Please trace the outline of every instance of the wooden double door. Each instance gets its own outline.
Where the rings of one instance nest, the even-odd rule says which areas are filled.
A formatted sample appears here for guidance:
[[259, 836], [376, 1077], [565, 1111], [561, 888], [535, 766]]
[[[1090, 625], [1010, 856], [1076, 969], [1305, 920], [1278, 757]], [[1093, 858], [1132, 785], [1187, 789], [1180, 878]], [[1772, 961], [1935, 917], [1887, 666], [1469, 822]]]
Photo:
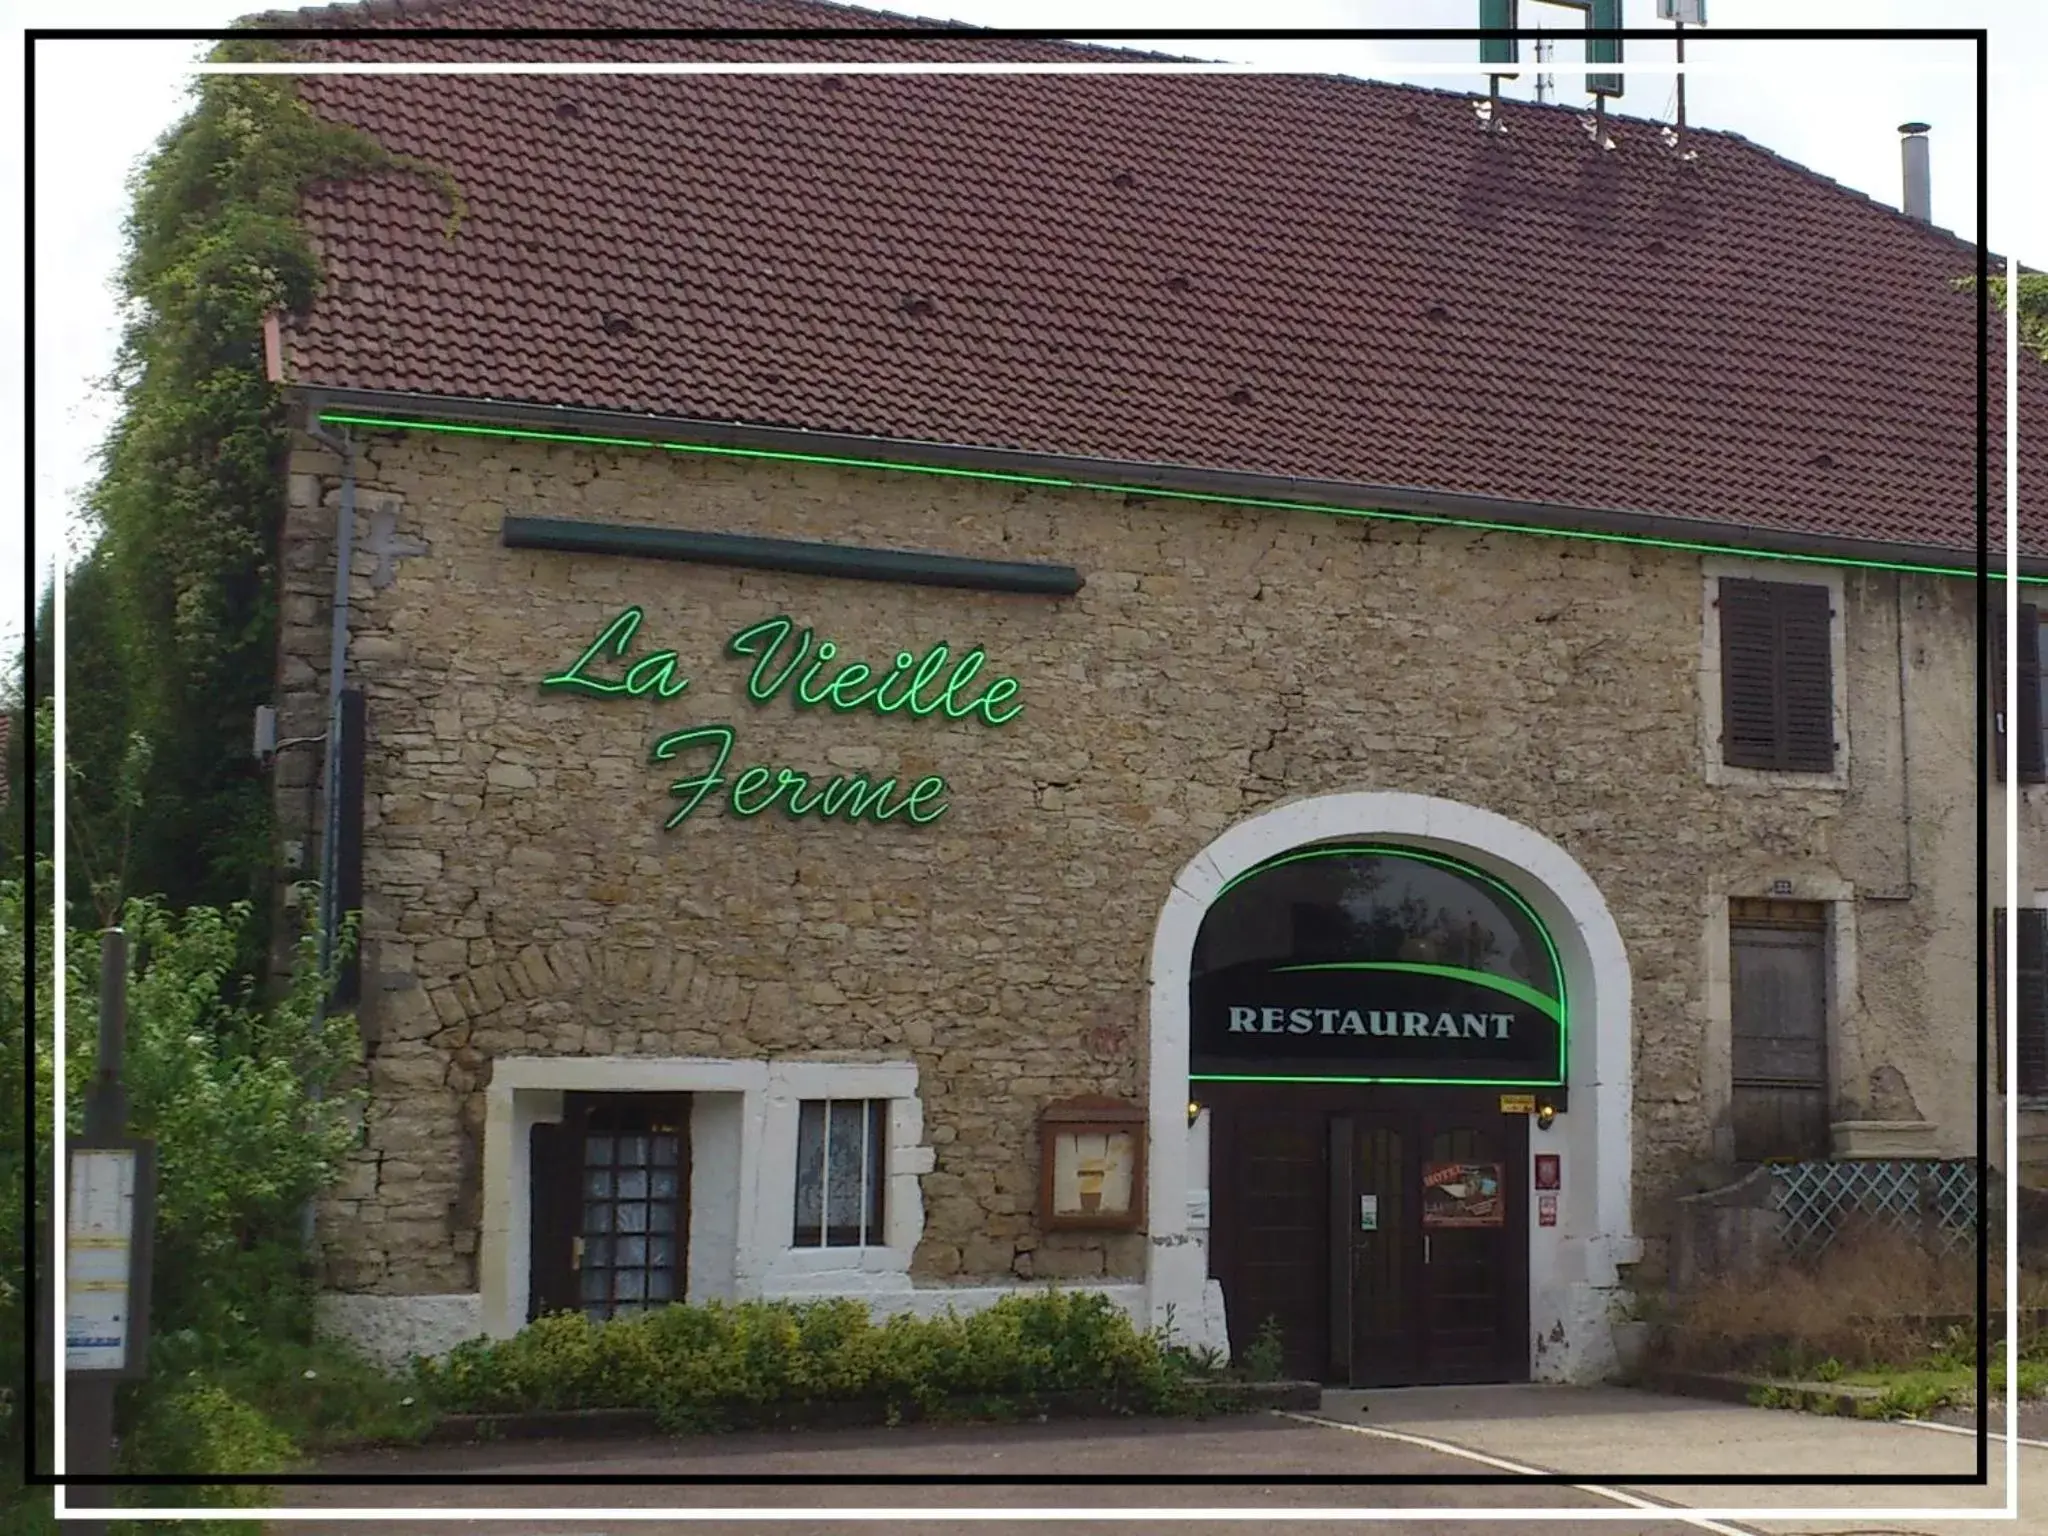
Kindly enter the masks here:
[[1222, 1284], [1233, 1350], [1241, 1352], [1271, 1320], [1278, 1325], [1287, 1372], [1331, 1384], [1378, 1386], [1520, 1381], [1528, 1378], [1528, 1116], [1501, 1114], [1497, 1090], [1340, 1088], [1302, 1085], [1213, 1084], [1204, 1096], [1210, 1110], [1211, 1272]]

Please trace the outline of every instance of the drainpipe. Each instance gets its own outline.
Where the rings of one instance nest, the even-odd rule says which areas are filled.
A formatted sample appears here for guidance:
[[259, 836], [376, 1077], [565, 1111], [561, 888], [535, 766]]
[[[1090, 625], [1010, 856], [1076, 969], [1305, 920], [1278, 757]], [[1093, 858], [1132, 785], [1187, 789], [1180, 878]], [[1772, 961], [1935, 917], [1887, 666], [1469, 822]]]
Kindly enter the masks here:
[[[322, 787], [323, 830], [319, 874], [318, 959], [323, 977], [330, 966], [338, 934], [339, 916], [336, 906], [336, 858], [341, 812], [338, 779], [342, 702], [345, 680], [352, 555], [355, 527], [356, 475], [352, 436], [345, 430], [339, 439], [322, 427], [315, 416], [307, 430], [312, 437], [339, 453], [343, 461], [341, 496], [336, 532], [335, 588], [332, 605], [327, 726]], [[314, 1248], [314, 1202], [309, 1198], [301, 1213], [301, 1236], [308, 1255]], [[316, 1026], [327, 1019], [328, 992], [323, 984], [314, 1005]], [[317, 1101], [320, 1096], [320, 1084], [310, 1084], [309, 1095]]]
[[1910, 783], [1910, 758], [1907, 701], [1907, 663], [1904, 642], [1904, 573], [1896, 571], [1893, 575], [1895, 603], [1895, 632], [1897, 696], [1900, 719], [1900, 762], [1904, 857], [1904, 889], [1894, 892], [1866, 893], [1862, 899], [1874, 902], [1911, 902], [1916, 894], [1913, 867], [1914, 827]]

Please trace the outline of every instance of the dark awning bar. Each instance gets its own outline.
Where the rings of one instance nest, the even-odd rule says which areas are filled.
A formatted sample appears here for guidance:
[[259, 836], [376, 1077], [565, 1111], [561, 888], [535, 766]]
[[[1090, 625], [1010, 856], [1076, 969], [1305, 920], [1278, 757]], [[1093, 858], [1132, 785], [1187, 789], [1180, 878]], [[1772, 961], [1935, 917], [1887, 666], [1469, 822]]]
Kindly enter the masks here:
[[640, 525], [602, 524], [575, 520], [506, 516], [501, 532], [505, 547], [671, 560], [850, 579], [1055, 596], [1074, 596], [1084, 584], [1080, 572], [1071, 566], [1032, 562], [989, 561], [949, 555], [746, 536]]

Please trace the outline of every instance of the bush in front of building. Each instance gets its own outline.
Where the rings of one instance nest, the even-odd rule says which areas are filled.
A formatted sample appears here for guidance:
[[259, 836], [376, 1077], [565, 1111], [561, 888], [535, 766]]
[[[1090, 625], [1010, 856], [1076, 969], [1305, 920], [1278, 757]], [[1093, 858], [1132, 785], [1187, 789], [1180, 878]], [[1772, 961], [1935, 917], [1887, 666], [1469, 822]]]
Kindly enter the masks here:
[[[256, 1408], [219, 1386], [195, 1376], [166, 1382], [144, 1401], [140, 1417], [122, 1442], [123, 1471], [267, 1476], [293, 1470], [300, 1456], [293, 1438]], [[226, 1509], [260, 1509], [275, 1502], [274, 1489], [259, 1485], [224, 1484], [135, 1490], [134, 1504], [163, 1503]], [[248, 1522], [223, 1519], [169, 1523], [187, 1536], [238, 1536]], [[158, 1526], [136, 1524], [128, 1527], [141, 1536]]]
[[415, 1364], [421, 1395], [443, 1414], [475, 1414], [602, 1409], [649, 1410], [672, 1433], [775, 1423], [792, 1411], [838, 1403], [873, 1408], [892, 1422], [909, 1414], [992, 1416], [1035, 1410], [1051, 1398], [1080, 1395], [1119, 1412], [1184, 1414], [1207, 1406], [1197, 1370], [1158, 1335], [1141, 1331], [1101, 1293], [1049, 1291], [1009, 1297], [964, 1317], [950, 1310], [929, 1319], [900, 1314], [878, 1324], [858, 1300], [677, 1305], [599, 1324], [572, 1312], [543, 1317], [508, 1340], [471, 1340], [443, 1358]]

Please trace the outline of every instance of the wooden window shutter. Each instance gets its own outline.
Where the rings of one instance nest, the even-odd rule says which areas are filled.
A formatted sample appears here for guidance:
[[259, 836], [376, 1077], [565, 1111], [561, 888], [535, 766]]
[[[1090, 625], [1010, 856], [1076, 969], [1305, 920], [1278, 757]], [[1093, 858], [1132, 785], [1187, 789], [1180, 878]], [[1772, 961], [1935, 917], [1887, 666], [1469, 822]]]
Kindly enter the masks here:
[[1782, 771], [1831, 772], [1835, 765], [1831, 641], [1832, 595], [1828, 588], [1801, 584], [1722, 579], [1718, 594], [1722, 668], [1724, 761], [1731, 766]]
[[2017, 1092], [2027, 1097], [2048, 1094], [2048, 909], [2027, 908], [2020, 911], [2018, 974], [2018, 1054], [2015, 1075]]
[[2037, 608], [2026, 604], [2020, 611], [2017, 666], [2019, 699], [2015, 725], [2019, 733], [2018, 755], [2020, 778], [2027, 782], [2039, 782], [2048, 777], [2048, 760], [2044, 760], [2040, 654], [2040, 614]]
[[1775, 686], [1776, 677], [1774, 608], [1767, 583], [1723, 579], [1719, 585], [1719, 611], [1723, 705], [1723, 755], [1727, 765], [1769, 769], [1777, 765]]
[[1783, 768], [1794, 771], [1831, 772], [1835, 766], [1831, 642], [1832, 594], [1826, 587], [1786, 584], [1777, 586], [1775, 594], [1779, 611], [1779, 658], [1781, 685]]

